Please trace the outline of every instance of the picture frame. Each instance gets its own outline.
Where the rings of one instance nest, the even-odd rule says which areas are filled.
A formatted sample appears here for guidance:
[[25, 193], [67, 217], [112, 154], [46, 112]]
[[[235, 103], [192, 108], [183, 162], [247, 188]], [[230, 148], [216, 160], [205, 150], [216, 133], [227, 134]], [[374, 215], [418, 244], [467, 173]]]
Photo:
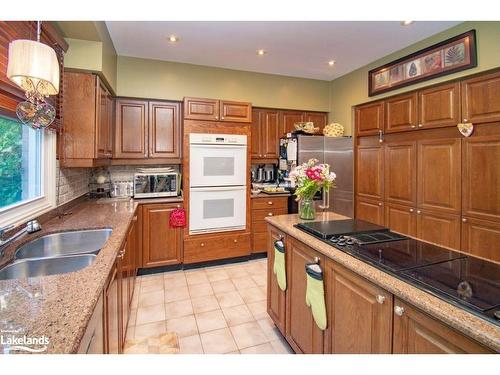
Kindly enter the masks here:
[[368, 95], [373, 96], [430, 79], [468, 69], [472, 68], [477, 66], [476, 33], [474, 29], [461, 34], [428, 47], [379, 67], [373, 69], [368, 72]]

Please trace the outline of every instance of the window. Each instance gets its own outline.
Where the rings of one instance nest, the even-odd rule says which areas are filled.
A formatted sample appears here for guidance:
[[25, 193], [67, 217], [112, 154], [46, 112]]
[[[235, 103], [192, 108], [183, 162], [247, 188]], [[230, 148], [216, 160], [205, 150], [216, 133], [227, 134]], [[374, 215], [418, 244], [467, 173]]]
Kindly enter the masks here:
[[55, 136], [47, 131], [35, 130], [23, 125], [16, 119], [0, 116], [0, 226], [28, 220], [54, 207], [55, 189]]

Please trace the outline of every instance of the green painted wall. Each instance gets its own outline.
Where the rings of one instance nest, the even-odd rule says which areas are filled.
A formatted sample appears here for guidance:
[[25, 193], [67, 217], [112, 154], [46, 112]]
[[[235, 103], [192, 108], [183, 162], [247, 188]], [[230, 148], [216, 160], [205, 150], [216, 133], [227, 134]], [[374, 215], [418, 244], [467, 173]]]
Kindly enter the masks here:
[[250, 102], [255, 106], [282, 108], [292, 108], [319, 111], [330, 111], [330, 82], [325, 81], [249, 72], [204, 66], [155, 60], [118, 56], [117, 81], [117, 92], [119, 96], [141, 97], [161, 99], [180, 100], [186, 96], [227, 99]]
[[[346, 135], [352, 134], [352, 107], [361, 103], [378, 99], [444, 81], [490, 69], [500, 66], [500, 22], [465, 22], [445, 31], [371, 63], [346, 75], [332, 81], [330, 87], [330, 112], [329, 117], [330, 121], [341, 123], [346, 129]], [[478, 61], [478, 67], [464, 71], [430, 80], [373, 97], [368, 97], [368, 71], [372, 69], [419, 50], [464, 32], [472, 29], [476, 30]]]

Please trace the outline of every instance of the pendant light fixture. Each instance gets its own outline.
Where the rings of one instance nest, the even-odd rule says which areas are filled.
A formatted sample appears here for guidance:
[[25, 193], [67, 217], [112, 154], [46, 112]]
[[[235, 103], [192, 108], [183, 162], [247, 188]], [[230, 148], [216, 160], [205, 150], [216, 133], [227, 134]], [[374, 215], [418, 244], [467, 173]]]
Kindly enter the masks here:
[[55, 110], [53, 106], [45, 102], [45, 98], [51, 95], [57, 95], [59, 91], [59, 63], [55, 51], [49, 46], [40, 42], [41, 26], [41, 22], [37, 21], [37, 40], [14, 40], [9, 45], [9, 49], [7, 73], [7, 77], [24, 91], [27, 101], [19, 103], [16, 110], [16, 114], [23, 123], [35, 129], [48, 127], [53, 121], [55, 117]]

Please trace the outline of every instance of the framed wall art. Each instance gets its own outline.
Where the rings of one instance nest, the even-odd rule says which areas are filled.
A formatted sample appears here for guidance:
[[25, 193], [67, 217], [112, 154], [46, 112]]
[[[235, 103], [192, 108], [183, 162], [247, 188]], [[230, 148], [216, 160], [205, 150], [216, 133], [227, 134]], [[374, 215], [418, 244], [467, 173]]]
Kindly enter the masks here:
[[472, 68], [477, 66], [476, 42], [475, 30], [469, 31], [409, 55], [369, 71], [368, 75], [369, 83], [369, 96], [372, 96], [430, 79], [449, 74], [463, 70]]

